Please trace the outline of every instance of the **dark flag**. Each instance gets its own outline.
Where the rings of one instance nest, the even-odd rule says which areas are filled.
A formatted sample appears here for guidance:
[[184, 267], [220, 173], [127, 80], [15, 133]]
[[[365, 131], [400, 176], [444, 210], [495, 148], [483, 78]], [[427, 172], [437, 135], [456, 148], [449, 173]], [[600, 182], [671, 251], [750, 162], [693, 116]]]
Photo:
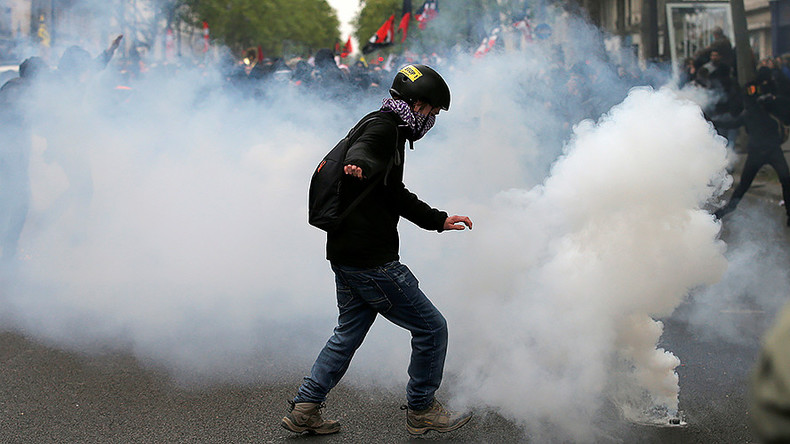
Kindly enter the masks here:
[[402, 16], [399, 25], [398, 30], [402, 32], [402, 36], [401, 43], [405, 41], [407, 37], [408, 28], [412, 13], [412, 9], [411, 0], [403, 0]]
[[393, 14], [378, 30], [369, 40], [367, 44], [362, 49], [363, 54], [367, 54], [377, 49], [391, 45], [393, 43], [394, 23], [395, 15]]
[[426, 0], [420, 8], [419, 7], [415, 14], [415, 19], [417, 20], [419, 29], [425, 29], [427, 23], [435, 18], [438, 14], [438, 0]]

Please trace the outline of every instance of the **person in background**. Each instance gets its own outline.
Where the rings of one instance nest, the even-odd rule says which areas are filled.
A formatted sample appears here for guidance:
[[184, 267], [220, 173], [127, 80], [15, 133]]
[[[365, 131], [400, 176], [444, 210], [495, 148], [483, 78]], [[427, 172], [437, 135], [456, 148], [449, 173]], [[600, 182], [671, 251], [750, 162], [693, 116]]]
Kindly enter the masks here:
[[[60, 58], [50, 86], [57, 94], [58, 100], [49, 102], [46, 110], [51, 114], [51, 121], [57, 123], [49, 126], [48, 131], [44, 134], [47, 139], [47, 148], [44, 154], [45, 160], [56, 163], [62, 170], [68, 181], [68, 187], [50, 206], [45, 217], [50, 224], [62, 220], [66, 214], [71, 213], [79, 218], [86, 217], [89, 211], [94, 189], [86, 136], [92, 133], [93, 129], [88, 127], [83, 117], [86, 101], [96, 97], [92, 95], [94, 88], [99, 88], [94, 81], [94, 76], [105, 69], [122, 40], [123, 35], [118, 35], [107, 49], [94, 59], [86, 49], [76, 45], [68, 47]], [[76, 224], [75, 233], [81, 233], [74, 236], [73, 241], [80, 242], [86, 225], [80, 222]]]
[[695, 54], [695, 64], [699, 67], [710, 61], [712, 52], [715, 51], [720, 55], [721, 63], [731, 67], [735, 66], [735, 52], [731, 43], [721, 27], [717, 26], [712, 31], [713, 40], [712, 43]]
[[684, 61], [680, 71], [679, 82], [679, 87], [681, 88], [691, 83], [695, 80], [696, 72], [696, 68], [694, 64], [694, 59], [688, 56]]
[[[766, 66], [758, 69], [756, 79], [745, 86], [744, 110], [736, 117], [715, 116], [711, 119], [716, 127], [727, 128], [745, 127], [748, 135], [747, 156], [740, 180], [727, 204], [715, 212], [716, 218], [721, 218], [734, 210], [750, 186], [760, 168], [764, 165], [771, 165], [776, 171], [782, 187], [785, 202], [790, 202], [790, 169], [780, 146], [787, 138], [783, 130], [790, 121], [790, 103], [785, 96], [777, 96], [770, 69]], [[788, 217], [786, 225], [790, 226], [790, 206], [785, 205]]]
[[2, 262], [16, 260], [20, 238], [26, 221], [31, 195], [29, 168], [29, 161], [32, 148], [32, 127], [31, 120], [32, 106], [38, 93], [34, 89], [47, 74], [50, 69], [41, 57], [31, 57], [22, 62], [19, 67], [19, 77], [9, 80], [0, 89], [0, 158], [0, 246]]
[[790, 53], [786, 53], [779, 57], [781, 61], [780, 69], [786, 78], [790, 79]]

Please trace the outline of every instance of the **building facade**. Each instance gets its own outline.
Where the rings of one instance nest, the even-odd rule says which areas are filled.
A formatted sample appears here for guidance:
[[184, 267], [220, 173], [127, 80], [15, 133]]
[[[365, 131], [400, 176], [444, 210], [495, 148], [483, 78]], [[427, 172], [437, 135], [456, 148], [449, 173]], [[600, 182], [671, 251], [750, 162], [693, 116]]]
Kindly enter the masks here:
[[[620, 40], [623, 46], [632, 47], [641, 60], [650, 59], [671, 60], [673, 48], [676, 54], [682, 54], [684, 49], [689, 51], [710, 39], [711, 29], [723, 21], [725, 30], [731, 41], [735, 42], [730, 17], [721, 16], [729, 14], [729, 1], [645, 0], [578, 0], [587, 11], [593, 23]], [[745, 9], [750, 44], [757, 59], [790, 53], [790, 0], [743, 0]]]
[[[119, 53], [124, 54], [133, 47], [135, 51], [145, 53], [158, 60], [181, 54], [182, 48], [185, 53], [201, 53], [204, 45], [203, 32], [181, 21], [173, 22], [166, 12], [165, 4], [178, 5], [174, 0], [168, 3], [160, 0], [0, 0], [0, 64], [17, 62], [23, 57], [34, 54], [47, 57], [49, 53], [59, 54], [68, 45], [78, 44], [93, 53], [105, 49], [118, 34], [124, 34], [124, 39]], [[168, 24], [172, 28], [167, 32]]]

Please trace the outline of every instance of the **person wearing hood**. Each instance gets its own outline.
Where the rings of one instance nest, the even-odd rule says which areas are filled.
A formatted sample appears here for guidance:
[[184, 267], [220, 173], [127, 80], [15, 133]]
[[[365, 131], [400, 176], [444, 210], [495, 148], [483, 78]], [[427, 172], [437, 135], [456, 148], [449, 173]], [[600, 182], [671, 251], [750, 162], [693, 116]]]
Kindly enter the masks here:
[[421, 290], [417, 280], [408, 267], [400, 262], [398, 224], [401, 216], [425, 230], [439, 231], [472, 229], [472, 221], [466, 216], [452, 215], [431, 207], [406, 188], [403, 182], [405, 145], [421, 139], [433, 126], [440, 111], [450, 109], [450, 89], [438, 73], [427, 65], [407, 65], [396, 74], [390, 90], [391, 97], [384, 100], [381, 108], [365, 116], [350, 133], [349, 146], [343, 165], [344, 176], [340, 198], [342, 208], [351, 208], [338, 227], [327, 232], [326, 254], [335, 275], [337, 304], [339, 311], [338, 324], [291, 403], [291, 410], [281, 423], [289, 431], [328, 434], [340, 431], [338, 421], [322, 419], [320, 410], [329, 392], [343, 377], [353, 356], [379, 314], [391, 322], [409, 331], [412, 336], [412, 350], [406, 396], [406, 429], [411, 434], [422, 434], [432, 430], [447, 432], [461, 427], [471, 419], [471, 414], [447, 411], [433, 396], [441, 383], [447, 347], [448, 335], [446, 320]]
[[118, 35], [107, 49], [94, 59], [86, 49], [76, 45], [72, 45], [65, 50], [58, 62], [57, 71], [61, 79], [68, 82], [84, 82], [87, 75], [103, 70], [108, 64], [117, 49], [120, 45], [123, 35]]
[[41, 57], [30, 57], [19, 65], [19, 77], [10, 80], [0, 87], [0, 138], [3, 142], [0, 149], [0, 257], [5, 262], [17, 258], [19, 241], [26, 221], [31, 195], [29, 171], [29, 161], [32, 148], [32, 132], [31, 115], [37, 92], [34, 88], [50, 69]]
[[331, 96], [335, 95], [340, 96], [343, 92], [343, 87], [347, 86], [348, 78], [340, 68], [335, 61], [334, 54], [330, 49], [325, 48], [317, 51], [313, 58], [314, 62], [314, 68], [313, 73], [314, 81], [313, 85]]
[[[740, 178], [740, 182], [736, 187], [728, 203], [713, 214], [719, 219], [736, 209], [739, 202], [746, 193], [760, 168], [765, 165], [770, 165], [776, 172], [782, 187], [783, 197], [786, 203], [790, 202], [790, 169], [781, 148], [782, 143], [787, 139], [787, 126], [790, 122], [790, 100], [786, 97], [776, 95], [776, 89], [771, 77], [770, 69], [762, 66], [757, 72], [755, 80], [747, 83], [744, 89], [744, 108], [736, 117], [729, 115], [713, 117], [712, 121], [717, 128], [737, 128], [743, 126], [748, 134], [747, 157]], [[790, 205], [785, 204], [785, 208], [788, 216], [787, 225], [790, 226]]]

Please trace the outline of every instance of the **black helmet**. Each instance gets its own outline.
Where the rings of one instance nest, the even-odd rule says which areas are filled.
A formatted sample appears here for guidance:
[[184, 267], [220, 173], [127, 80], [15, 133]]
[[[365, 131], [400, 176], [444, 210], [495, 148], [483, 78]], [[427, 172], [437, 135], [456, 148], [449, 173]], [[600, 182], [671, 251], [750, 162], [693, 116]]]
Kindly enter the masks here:
[[418, 100], [425, 102], [434, 107], [437, 107], [447, 111], [450, 105], [450, 91], [448, 86], [441, 76], [431, 68], [425, 65], [417, 64], [412, 64], [406, 66], [399, 70], [394, 79], [390, 91], [392, 97], [402, 99], [411, 104]]

